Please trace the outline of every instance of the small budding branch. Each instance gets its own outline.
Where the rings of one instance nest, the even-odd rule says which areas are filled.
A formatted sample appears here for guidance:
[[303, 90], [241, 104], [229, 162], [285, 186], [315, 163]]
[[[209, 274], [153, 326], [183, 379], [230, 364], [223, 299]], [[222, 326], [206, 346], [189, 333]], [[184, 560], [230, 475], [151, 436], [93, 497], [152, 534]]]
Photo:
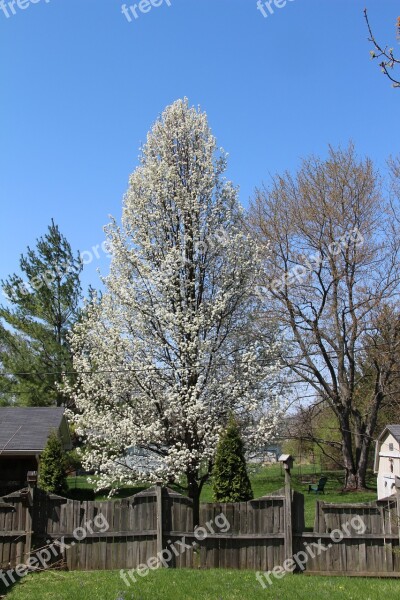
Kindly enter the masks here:
[[[375, 50], [371, 50], [370, 53], [372, 59], [381, 59], [379, 65], [382, 71], [389, 79], [395, 88], [400, 87], [400, 80], [395, 78], [393, 75], [393, 70], [395, 66], [400, 64], [400, 60], [394, 56], [394, 49], [387, 46], [383, 47], [378, 43], [372, 31], [368, 16], [367, 9], [364, 9], [364, 15], [367, 25], [369, 33], [369, 41], [373, 43]], [[398, 17], [396, 23], [397, 37], [400, 41], [400, 17]]]

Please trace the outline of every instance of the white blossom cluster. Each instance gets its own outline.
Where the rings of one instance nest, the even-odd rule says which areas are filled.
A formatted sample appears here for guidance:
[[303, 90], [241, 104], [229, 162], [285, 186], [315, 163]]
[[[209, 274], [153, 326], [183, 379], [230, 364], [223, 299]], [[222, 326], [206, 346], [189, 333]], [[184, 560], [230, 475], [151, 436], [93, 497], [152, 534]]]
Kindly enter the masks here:
[[[279, 346], [271, 324], [270, 335], [260, 336], [254, 322], [261, 309], [255, 290], [260, 265], [255, 245], [245, 233], [236, 189], [224, 177], [226, 157], [211, 134], [205, 114], [188, 106], [187, 99], [177, 101], [166, 109], [149, 133], [140, 160], [140, 165], [131, 176], [129, 189], [124, 199], [121, 226], [114, 219], [106, 230], [112, 254], [110, 273], [104, 280], [106, 292], [86, 307], [84, 318], [75, 328], [71, 338], [77, 382], [69, 391], [80, 413], [75, 417], [78, 433], [86, 439], [85, 466], [97, 469], [101, 476], [98, 487], [138, 481], [177, 481], [183, 476], [198, 482], [211, 468], [221, 430], [231, 413], [238, 417], [246, 437], [246, 445], [265, 444], [274, 434], [282, 414], [274, 383], [280, 366], [276, 357]], [[223, 228], [228, 234], [221, 243], [207, 244], [213, 233]]]

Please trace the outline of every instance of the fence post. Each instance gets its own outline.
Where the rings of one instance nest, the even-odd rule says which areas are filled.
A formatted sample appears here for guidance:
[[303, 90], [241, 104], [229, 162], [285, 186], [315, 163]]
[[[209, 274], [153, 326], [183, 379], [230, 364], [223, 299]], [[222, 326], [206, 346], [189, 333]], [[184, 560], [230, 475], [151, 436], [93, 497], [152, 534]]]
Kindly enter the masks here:
[[292, 503], [291, 480], [290, 470], [293, 465], [293, 457], [290, 455], [280, 455], [279, 461], [284, 464], [285, 478], [285, 559], [292, 559], [293, 555], [292, 516]]
[[399, 545], [400, 543], [400, 479], [396, 474], [395, 479], [396, 500], [397, 524], [397, 525], [399, 540]]
[[[163, 507], [162, 486], [162, 482], [158, 481], [156, 484], [156, 501], [157, 509], [156, 507], [157, 513], [157, 554], [161, 553], [163, 549]], [[160, 567], [162, 564], [159, 560]]]
[[27, 476], [28, 488], [26, 496], [24, 498], [26, 505], [25, 527], [26, 533], [25, 551], [26, 561], [29, 557], [31, 552], [32, 546], [32, 537], [33, 533], [32, 528], [33, 522], [32, 515], [34, 500], [35, 489], [37, 481], [37, 471], [28, 471]]

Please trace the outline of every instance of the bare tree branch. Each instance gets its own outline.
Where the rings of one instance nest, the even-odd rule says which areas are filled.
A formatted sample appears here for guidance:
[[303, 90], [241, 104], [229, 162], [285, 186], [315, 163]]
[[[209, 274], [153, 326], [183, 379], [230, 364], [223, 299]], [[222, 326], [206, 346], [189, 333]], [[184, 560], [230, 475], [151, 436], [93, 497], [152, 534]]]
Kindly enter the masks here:
[[[367, 25], [369, 33], [369, 37], [368, 40], [374, 45], [375, 49], [370, 51], [371, 58], [380, 60], [379, 65], [382, 71], [389, 79], [392, 83], [394, 88], [400, 87], [400, 80], [396, 79], [392, 74], [394, 67], [400, 64], [400, 60], [394, 56], [393, 48], [389, 48], [388, 46], [382, 47], [377, 41], [372, 31], [367, 13], [367, 9], [364, 9], [364, 15]], [[398, 17], [396, 26], [397, 28], [397, 36], [400, 37], [400, 17]]]

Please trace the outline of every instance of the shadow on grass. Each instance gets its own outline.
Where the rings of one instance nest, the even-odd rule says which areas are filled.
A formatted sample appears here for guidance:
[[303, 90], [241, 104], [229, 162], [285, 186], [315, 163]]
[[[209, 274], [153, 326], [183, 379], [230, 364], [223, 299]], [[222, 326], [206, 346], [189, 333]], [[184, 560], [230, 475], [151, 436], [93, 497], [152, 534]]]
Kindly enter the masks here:
[[18, 586], [20, 582], [24, 578], [18, 578], [14, 570], [11, 569], [15, 580], [16, 581], [12, 582], [11, 578], [7, 577], [7, 571], [5, 568], [4, 570], [0, 572], [9, 584], [10, 585], [5, 585], [4, 580], [0, 579], [0, 598], [4, 598], [12, 591], [14, 587]]
[[109, 498], [110, 489], [95, 490], [95, 483], [90, 483], [87, 481], [87, 477], [81, 476], [76, 477], [70, 477], [67, 479], [68, 483], [68, 489], [63, 495], [64, 497], [75, 500], [84, 501], [103, 501], [126, 498], [134, 495], [150, 487], [149, 485], [125, 486], [117, 490]]

